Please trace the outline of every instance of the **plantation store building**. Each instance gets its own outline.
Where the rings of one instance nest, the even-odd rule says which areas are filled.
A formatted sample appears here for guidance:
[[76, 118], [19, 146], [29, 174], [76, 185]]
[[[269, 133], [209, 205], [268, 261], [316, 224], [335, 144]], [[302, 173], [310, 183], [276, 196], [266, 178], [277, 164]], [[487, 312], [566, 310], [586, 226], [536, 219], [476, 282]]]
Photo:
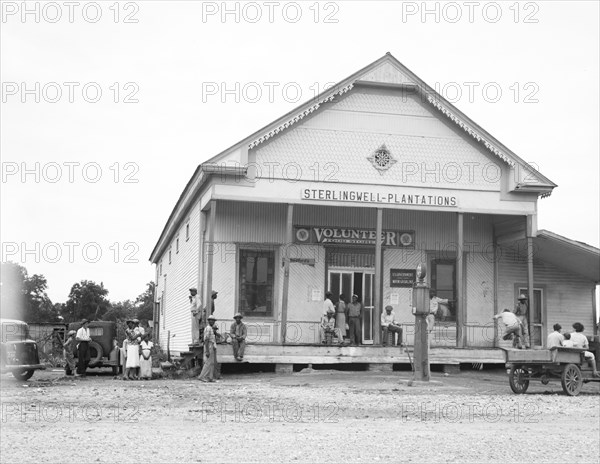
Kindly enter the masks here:
[[[427, 282], [439, 297], [454, 300], [434, 327], [430, 359], [432, 363], [503, 362], [501, 334], [491, 319], [496, 312], [513, 307], [520, 292], [529, 295], [532, 345], [542, 346], [554, 322], [568, 327], [577, 320], [585, 324], [587, 333], [597, 330], [595, 292], [600, 276], [598, 249], [537, 228], [537, 202], [550, 195], [556, 186], [442, 97], [388, 53], [360, 71], [199, 166], [184, 189], [163, 230], [150, 258], [156, 269], [155, 325], [161, 345], [177, 352], [187, 351], [192, 340], [188, 288], [197, 287], [205, 305], [214, 289], [219, 291], [215, 314], [222, 331], [227, 331], [235, 312], [241, 312], [249, 328], [247, 361], [285, 364], [354, 362], [389, 363], [409, 362], [405, 352], [395, 347], [381, 347], [380, 313], [389, 303], [404, 326], [405, 342], [413, 343], [412, 285], [418, 262], [428, 263]], [[320, 346], [318, 327], [325, 292], [357, 294], [365, 307], [361, 347]], [[233, 361], [230, 348], [218, 353], [223, 362]]]

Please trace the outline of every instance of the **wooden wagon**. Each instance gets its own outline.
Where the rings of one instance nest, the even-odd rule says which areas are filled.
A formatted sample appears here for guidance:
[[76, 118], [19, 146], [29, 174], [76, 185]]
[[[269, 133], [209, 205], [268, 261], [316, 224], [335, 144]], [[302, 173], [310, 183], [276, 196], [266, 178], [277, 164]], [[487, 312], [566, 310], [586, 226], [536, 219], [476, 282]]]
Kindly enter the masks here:
[[592, 370], [584, 356], [584, 349], [576, 348], [554, 347], [550, 349], [534, 350], [504, 349], [507, 366], [509, 370], [509, 382], [513, 393], [524, 394], [528, 389], [530, 380], [539, 380], [545, 385], [552, 381], [560, 380], [563, 390], [567, 395], [574, 396], [579, 394], [584, 383], [591, 382], [600, 382], [600, 378], [593, 376]]

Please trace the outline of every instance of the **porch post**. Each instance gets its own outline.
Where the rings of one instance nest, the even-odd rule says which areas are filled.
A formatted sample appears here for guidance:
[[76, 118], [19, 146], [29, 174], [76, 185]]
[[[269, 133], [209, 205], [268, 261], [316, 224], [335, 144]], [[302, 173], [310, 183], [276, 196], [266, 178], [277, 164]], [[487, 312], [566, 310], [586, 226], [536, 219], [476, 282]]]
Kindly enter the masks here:
[[456, 343], [458, 348], [464, 348], [466, 344], [466, 329], [465, 327], [466, 319], [463, 290], [464, 285], [463, 262], [464, 232], [464, 217], [463, 213], [457, 213], [457, 251], [456, 274], [456, 287], [457, 331], [457, 338]]
[[203, 325], [206, 326], [208, 314], [211, 308], [212, 298], [213, 273], [214, 251], [214, 236], [216, 217], [216, 200], [210, 200], [210, 223], [207, 253], [208, 254], [207, 259], [206, 294], [205, 305], [206, 311], [204, 311], [203, 320]]
[[281, 344], [285, 344], [286, 340], [287, 317], [289, 285], [290, 252], [293, 239], [293, 204], [288, 204], [287, 212], [286, 231], [286, 238], [284, 246], [284, 266], [283, 287], [282, 296], [281, 317], [280, 340]]
[[598, 335], [598, 325], [595, 321], [597, 320], [597, 311], [596, 290], [596, 286], [595, 284], [593, 288], [592, 286], [592, 315], [594, 323], [593, 326], [593, 335]]
[[376, 230], [375, 261], [375, 267], [373, 287], [373, 300], [374, 304], [373, 315], [374, 319], [373, 324], [373, 343], [377, 345], [381, 343], [381, 317], [382, 305], [381, 285], [382, 245], [382, 209], [377, 207]]
[[[534, 292], [533, 258], [533, 216], [528, 214], [526, 228], [527, 226], [527, 275], [528, 297], [528, 309], [527, 320], [529, 336], [529, 343], [532, 344], [532, 335], [531, 329], [532, 325], [531, 322], [533, 314]], [[542, 325], [542, 334], [545, 334], [545, 327]], [[544, 316], [542, 316], [542, 324], [544, 323]]]
[[[498, 243], [496, 233], [496, 229], [494, 225], [493, 230], [493, 267], [494, 275], [494, 298], [493, 315], [498, 314], [499, 310], [498, 296], [499, 280], [499, 274]], [[497, 333], [498, 325], [494, 323], [494, 342], [493, 346], [497, 348], [498, 340]]]

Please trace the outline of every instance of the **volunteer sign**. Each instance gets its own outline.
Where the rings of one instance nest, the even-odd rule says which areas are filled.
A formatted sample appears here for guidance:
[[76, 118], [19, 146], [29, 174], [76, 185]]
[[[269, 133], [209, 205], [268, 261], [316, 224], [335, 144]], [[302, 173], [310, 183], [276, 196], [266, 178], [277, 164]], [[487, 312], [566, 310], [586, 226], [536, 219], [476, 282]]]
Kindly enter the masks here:
[[405, 287], [412, 288], [416, 280], [416, 269], [390, 269], [390, 287]]
[[352, 189], [313, 189], [307, 188], [301, 190], [301, 199], [306, 200], [335, 201], [342, 201], [364, 203], [373, 203], [397, 205], [431, 206], [438, 207], [456, 207], [458, 203], [456, 196], [438, 195], [410, 194], [386, 193], [374, 192], [366, 190]]
[[[363, 245], [375, 245], [377, 236], [376, 230], [370, 229], [308, 226], [304, 227], [295, 227], [295, 243], [336, 244]], [[410, 248], [414, 246], [414, 231], [383, 230], [381, 234], [381, 244], [385, 247]]]

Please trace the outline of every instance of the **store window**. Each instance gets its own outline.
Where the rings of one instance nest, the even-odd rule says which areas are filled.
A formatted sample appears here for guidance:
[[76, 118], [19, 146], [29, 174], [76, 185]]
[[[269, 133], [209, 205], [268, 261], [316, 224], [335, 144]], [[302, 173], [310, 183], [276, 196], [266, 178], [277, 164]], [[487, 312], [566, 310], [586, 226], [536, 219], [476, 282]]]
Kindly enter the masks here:
[[433, 259], [431, 263], [431, 290], [435, 291], [438, 298], [451, 300], [447, 305], [439, 304], [440, 308], [436, 316], [436, 320], [443, 321], [456, 321], [456, 308], [455, 304], [456, 296], [456, 262], [452, 260]]
[[246, 317], [273, 317], [273, 312], [274, 264], [275, 260], [274, 251], [260, 251], [245, 249], [240, 249], [239, 288], [239, 310]]

